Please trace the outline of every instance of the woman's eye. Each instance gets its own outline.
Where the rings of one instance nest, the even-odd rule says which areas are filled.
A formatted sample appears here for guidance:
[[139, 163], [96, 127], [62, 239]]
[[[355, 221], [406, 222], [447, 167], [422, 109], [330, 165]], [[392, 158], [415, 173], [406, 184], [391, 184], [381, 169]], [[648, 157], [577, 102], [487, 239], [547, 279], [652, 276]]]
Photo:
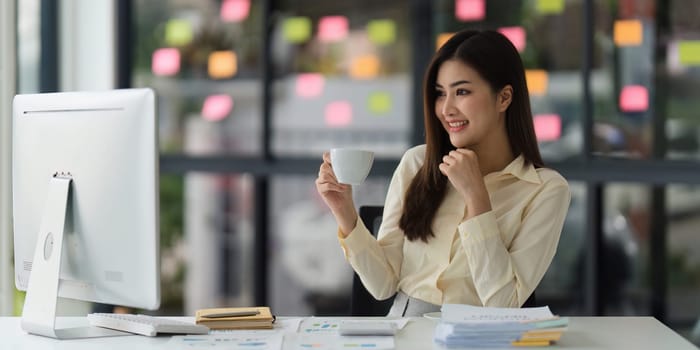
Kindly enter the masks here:
[[445, 92], [440, 90], [437, 90], [436, 92], [436, 96], [439, 97], [441, 97], [445, 96]]
[[465, 95], [469, 94], [469, 91], [464, 89], [458, 89], [456, 93], [456, 95]]

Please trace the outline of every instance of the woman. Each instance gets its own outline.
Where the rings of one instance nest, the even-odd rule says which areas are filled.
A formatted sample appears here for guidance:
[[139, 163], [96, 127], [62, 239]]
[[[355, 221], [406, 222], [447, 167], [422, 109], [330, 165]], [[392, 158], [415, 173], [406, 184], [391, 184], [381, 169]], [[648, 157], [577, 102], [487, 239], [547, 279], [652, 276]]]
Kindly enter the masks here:
[[392, 178], [385, 203], [383, 219], [376, 241], [358, 217], [352, 198], [351, 186], [337, 183], [328, 153], [324, 154], [316, 186], [339, 225], [338, 237], [347, 259], [375, 299], [386, 299], [398, 292], [388, 316], [414, 316], [437, 310], [446, 302], [499, 307], [520, 307], [534, 290], [546, 271], [554, 256], [570, 199], [568, 184], [556, 171], [544, 168], [535, 136], [523, 66], [517, 51], [506, 37], [494, 31], [463, 31], [456, 34], [438, 50], [428, 68], [424, 82], [424, 116], [426, 143], [410, 149], [405, 153]]

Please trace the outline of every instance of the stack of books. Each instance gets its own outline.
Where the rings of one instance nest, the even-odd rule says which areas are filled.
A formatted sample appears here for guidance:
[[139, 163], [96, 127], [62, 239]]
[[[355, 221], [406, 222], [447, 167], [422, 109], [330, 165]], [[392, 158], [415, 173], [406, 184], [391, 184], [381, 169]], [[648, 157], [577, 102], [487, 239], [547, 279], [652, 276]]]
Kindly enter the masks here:
[[195, 319], [197, 324], [204, 325], [212, 329], [273, 329], [274, 316], [271, 313], [269, 307], [243, 307], [241, 308], [217, 308], [201, 309], [196, 311]]
[[568, 328], [568, 318], [561, 318], [552, 314], [548, 307], [534, 308], [501, 308], [479, 307], [467, 305], [447, 304], [442, 307], [441, 319], [436, 327], [434, 335], [435, 342], [448, 347], [497, 347], [520, 346], [549, 346], [559, 340], [562, 334]]

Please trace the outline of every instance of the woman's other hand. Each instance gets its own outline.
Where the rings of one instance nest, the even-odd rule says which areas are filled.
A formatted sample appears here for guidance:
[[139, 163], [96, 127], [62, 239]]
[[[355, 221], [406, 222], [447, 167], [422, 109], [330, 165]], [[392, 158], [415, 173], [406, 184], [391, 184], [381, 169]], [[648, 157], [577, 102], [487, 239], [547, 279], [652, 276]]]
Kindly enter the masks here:
[[441, 173], [448, 177], [450, 182], [463, 197], [467, 206], [465, 213], [466, 219], [476, 216], [491, 210], [491, 206], [490, 201], [479, 165], [477, 154], [473, 151], [468, 149], [460, 148], [449, 152], [450, 153], [443, 157], [443, 162], [438, 166]]

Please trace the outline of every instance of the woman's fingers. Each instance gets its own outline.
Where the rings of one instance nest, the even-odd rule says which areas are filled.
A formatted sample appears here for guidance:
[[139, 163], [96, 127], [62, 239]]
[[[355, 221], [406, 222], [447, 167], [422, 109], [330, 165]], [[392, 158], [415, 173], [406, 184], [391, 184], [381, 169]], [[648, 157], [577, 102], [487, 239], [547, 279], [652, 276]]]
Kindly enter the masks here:
[[451, 165], [455, 162], [455, 159], [449, 155], [445, 155], [447, 156], [443, 156], [442, 160], [444, 164]]
[[322, 171], [319, 173], [318, 180], [322, 183], [327, 183], [325, 182], [334, 183], [338, 183], [338, 182], [335, 176], [330, 172], [326, 171]]
[[439, 165], [439, 169], [442, 174], [446, 176], [447, 176], [448, 165], [446, 163], [442, 163]]
[[316, 182], [317, 190], [321, 193], [330, 192], [342, 192], [346, 190], [346, 185], [340, 184], [335, 181], [328, 181], [328, 179], [317, 178]]
[[333, 181], [337, 182], [336, 176], [335, 175], [330, 164], [326, 163], [323, 163], [320, 167], [318, 177], [325, 176], [329, 176]]

